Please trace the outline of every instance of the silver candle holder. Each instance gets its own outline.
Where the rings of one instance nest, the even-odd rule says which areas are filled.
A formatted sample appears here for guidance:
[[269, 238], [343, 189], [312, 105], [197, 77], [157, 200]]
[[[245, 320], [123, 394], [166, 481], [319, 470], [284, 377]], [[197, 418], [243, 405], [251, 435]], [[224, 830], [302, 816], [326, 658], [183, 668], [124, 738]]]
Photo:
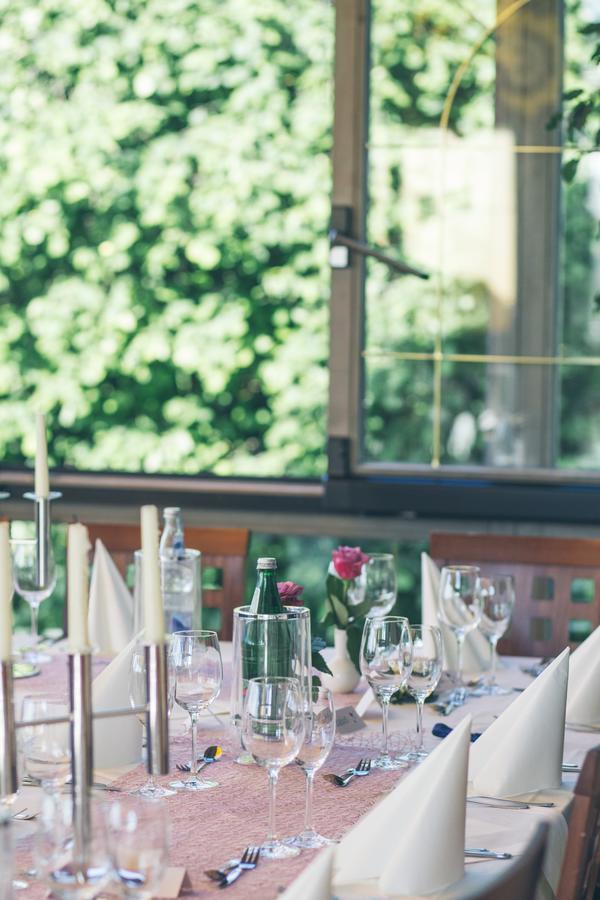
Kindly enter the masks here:
[[34, 501], [36, 539], [36, 589], [41, 592], [48, 587], [50, 582], [49, 574], [50, 566], [49, 562], [51, 545], [50, 538], [50, 527], [51, 523], [50, 508], [51, 501], [58, 499], [63, 495], [59, 492], [53, 491], [46, 496], [40, 496], [32, 492], [25, 493], [23, 498]]

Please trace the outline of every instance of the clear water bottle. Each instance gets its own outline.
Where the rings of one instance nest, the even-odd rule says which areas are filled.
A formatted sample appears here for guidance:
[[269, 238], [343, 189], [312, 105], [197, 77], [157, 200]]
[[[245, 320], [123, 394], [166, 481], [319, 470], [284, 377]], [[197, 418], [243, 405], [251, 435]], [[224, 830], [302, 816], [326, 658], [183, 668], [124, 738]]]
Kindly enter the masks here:
[[178, 506], [164, 509], [164, 526], [159, 545], [161, 576], [165, 614], [169, 631], [193, 628], [193, 617], [195, 601], [193, 561], [190, 553], [186, 552], [181, 510]]
[[181, 509], [177, 507], [164, 508], [164, 526], [159, 545], [159, 553], [162, 558], [180, 560], [185, 558], [185, 545]]

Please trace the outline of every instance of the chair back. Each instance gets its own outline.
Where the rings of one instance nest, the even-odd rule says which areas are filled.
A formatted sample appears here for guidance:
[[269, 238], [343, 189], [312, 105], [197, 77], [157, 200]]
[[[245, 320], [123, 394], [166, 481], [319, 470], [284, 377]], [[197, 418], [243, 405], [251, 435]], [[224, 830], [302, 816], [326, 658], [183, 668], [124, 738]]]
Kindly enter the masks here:
[[[248, 529], [241, 528], [208, 528], [185, 526], [186, 546], [202, 551], [203, 616], [205, 610], [215, 610], [217, 621], [215, 627], [221, 640], [232, 640], [233, 609], [245, 603], [245, 585], [244, 576], [249, 537]], [[123, 524], [87, 523], [92, 548], [98, 538], [103, 542], [122, 575], [126, 579], [128, 567], [132, 564], [134, 551], [141, 547], [140, 525]]]
[[549, 828], [548, 823], [540, 823], [536, 829], [523, 854], [515, 858], [514, 862], [503, 864], [507, 867], [498, 878], [480, 893], [476, 894], [473, 900], [534, 900], [538, 883], [541, 875]]
[[576, 785], [573, 804], [569, 821], [567, 845], [562, 867], [557, 896], [557, 900], [591, 900], [600, 896], [600, 745], [587, 753]]
[[468, 563], [480, 565], [483, 574], [511, 574], [515, 577], [516, 600], [512, 623], [507, 635], [499, 644], [500, 651], [510, 655], [555, 656], [568, 645], [574, 647], [588, 636], [600, 623], [600, 539], [550, 538], [488, 534], [440, 533], [430, 535], [430, 554], [438, 565]]

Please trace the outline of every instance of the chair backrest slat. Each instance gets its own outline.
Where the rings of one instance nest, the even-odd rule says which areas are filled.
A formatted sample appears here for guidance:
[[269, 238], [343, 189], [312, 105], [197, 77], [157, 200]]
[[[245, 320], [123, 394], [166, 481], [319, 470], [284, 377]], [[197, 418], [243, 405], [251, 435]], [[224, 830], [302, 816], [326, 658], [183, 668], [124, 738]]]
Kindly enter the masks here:
[[587, 753], [576, 785], [572, 810], [569, 821], [567, 845], [561, 871], [557, 900], [593, 900], [600, 895], [600, 745]]
[[549, 827], [547, 823], [540, 823], [524, 852], [511, 863], [503, 864], [507, 866], [506, 870], [489, 886], [476, 895], [476, 900], [534, 900], [536, 890], [541, 874]]

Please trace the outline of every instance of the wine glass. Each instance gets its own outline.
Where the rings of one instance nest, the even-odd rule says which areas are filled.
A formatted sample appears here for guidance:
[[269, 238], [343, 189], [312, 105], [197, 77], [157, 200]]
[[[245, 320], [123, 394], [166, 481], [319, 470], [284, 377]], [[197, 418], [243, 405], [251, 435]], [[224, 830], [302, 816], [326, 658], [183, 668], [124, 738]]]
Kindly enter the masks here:
[[376, 553], [371, 555], [363, 567], [359, 579], [364, 583], [364, 602], [370, 603], [370, 608], [367, 614], [370, 617], [378, 617], [387, 615], [392, 609], [396, 601], [397, 593], [395, 561], [393, 555], [388, 553]]
[[394, 692], [404, 686], [411, 670], [412, 662], [412, 647], [408, 619], [394, 615], [377, 618], [367, 618], [364, 624], [360, 653], [360, 664], [361, 670], [382, 706], [383, 718], [383, 746], [381, 756], [373, 762], [373, 766], [387, 770], [392, 770], [405, 767], [406, 763], [402, 760], [391, 757], [388, 750], [388, 720], [390, 699]]
[[52, 546], [48, 550], [47, 584], [40, 586], [38, 580], [37, 551], [37, 541], [33, 539], [12, 539], [13, 582], [15, 591], [29, 604], [31, 612], [31, 636], [32, 646], [23, 649], [23, 654], [27, 661], [36, 664], [50, 661], [50, 657], [36, 649], [39, 642], [38, 625], [38, 610], [40, 603], [51, 595], [56, 584], [56, 570]]
[[[129, 675], [129, 698], [132, 708], [145, 707], [147, 703], [147, 678], [145, 646], [137, 643], [132, 652]], [[130, 794], [152, 799], [156, 799], [174, 795], [175, 791], [161, 785], [156, 780], [154, 774], [150, 774], [142, 787], [132, 790]], [[139, 713], [138, 718], [143, 728], [146, 726], [146, 713]]]
[[482, 613], [478, 627], [490, 643], [491, 651], [491, 665], [487, 682], [474, 693], [492, 695], [509, 695], [510, 691], [501, 687], [496, 684], [497, 654], [497, 644], [499, 640], [506, 632], [509, 626], [515, 602], [515, 593], [514, 578], [510, 575], [499, 574], [481, 577], [480, 581], [483, 601]]
[[336, 842], [318, 833], [315, 829], [313, 822], [312, 799], [315, 773], [322, 767], [332, 748], [335, 735], [335, 706], [332, 692], [326, 688], [315, 686], [311, 688], [311, 703], [305, 703], [305, 736], [296, 761], [304, 771], [306, 776], [306, 795], [304, 828], [302, 832], [285, 842], [301, 849], [315, 849]]
[[168, 865], [169, 833], [165, 804], [160, 800], [137, 800], [129, 797], [114, 801], [106, 809], [106, 822], [109, 850], [113, 869], [126, 898], [153, 898]]
[[170, 664], [175, 680], [174, 701], [189, 713], [191, 721], [192, 745], [191, 772], [189, 777], [172, 782], [171, 786], [179, 790], [198, 791], [218, 786], [218, 782], [204, 778], [198, 774], [197, 727], [200, 712], [216, 699], [221, 689], [223, 674], [220, 646], [216, 632], [210, 631], [191, 630], [176, 632], [171, 636], [170, 653], [171, 657]]
[[410, 762], [423, 760], [428, 754], [423, 748], [423, 707], [425, 700], [435, 689], [441, 676], [443, 664], [443, 648], [441, 630], [436, 626], [416, 625], [410, 627], [413, 651], [411, 672], [406, 683], [406, 690], [416, 699], [417, 727], [417, 747], [401, 758]]
[[38, 826], [34, 841], [33, 855], [38, 877], [51, 891], [51, 896], [63, 900], [85, 900], [98, 896], [111, 879], [112, 870], [100, 808], [92, 797], [90, 805], [90, 824], [85, 851], [81, 851], [75, 837], [73, 825], [73, 805], [71, 796], [45, 796], [38, 819]]
[[479, 568], [475, 566], [459, 565], [444, 567], [441, 572], [438, 616], [441, 622], [447, 625], [454, 634], [457, 644], [457, 668], [453, 698], [456, 705], [463, 703], [466, 696], [466, 690], [463, 679], [463, 648], [466, 635], [477, 627], [481, 618], [483, 602], [479, 574]]
[[269, 676], [251, 679], [245, 696], [242, 723], [242, 734], [245, 747], [252, 755], [256, 763], [267, 770], [270, 790], [269, 831], [266, 842], [261, 846], [261, 857], [273, 859], [284, 859], [298, 855], [300, 850], [277, 839], [275, 822], [276, 786], [280, 769], [294, 760], [298, 754], [304, 738], [305, 722], [303, 696], [297, 679]]
[[25, 770], [29, 776], [39, 782], [44, 790], [49, 793], [58, 793], [66, 783], [71, 773], [70, 735], [68, 721], [56, 724], [32, 724], [39, 720], [63, 718], [67, 721], [70, 714], [68, 702], [61, 694], [48, 694], [26, 695], [22, 702], [22, 721], [33, 723], [21, 729], [20, 737], [22, 754]]

